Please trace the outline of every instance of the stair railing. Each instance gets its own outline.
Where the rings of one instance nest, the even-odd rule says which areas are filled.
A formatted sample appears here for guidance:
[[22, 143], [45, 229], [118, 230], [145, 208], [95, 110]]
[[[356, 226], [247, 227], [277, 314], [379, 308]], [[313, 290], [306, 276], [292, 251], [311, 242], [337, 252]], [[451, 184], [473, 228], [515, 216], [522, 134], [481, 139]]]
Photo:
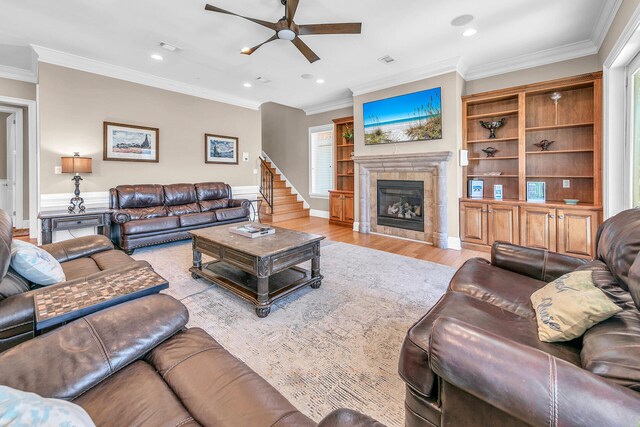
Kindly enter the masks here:
[[273, 172], [264, 159], [260, 157], [261, 165], [261, 182], [259, 191], [263, 198], [266, 202], [270, 208], [273, 208], [273, 201], [274, 179], [274, 174]]

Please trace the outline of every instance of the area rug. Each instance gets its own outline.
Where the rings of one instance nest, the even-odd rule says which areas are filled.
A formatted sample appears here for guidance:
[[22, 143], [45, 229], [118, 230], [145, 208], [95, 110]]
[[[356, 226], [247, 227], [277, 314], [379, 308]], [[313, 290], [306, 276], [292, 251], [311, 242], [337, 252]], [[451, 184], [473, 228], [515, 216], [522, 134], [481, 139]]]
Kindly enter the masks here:
[[149, 261], [159, 274], [169, 280], [171, 286], [166, 292], [183, 302], [190, 311], [189, 327], [202, 327], [234, 355], [246, 363], [284, 395], [302, 412], [317, 421], [336, 408], [345, 407], [363, 412], [390, 426], [404, 426], [404, 401], [405, 387], [397, 372], [400, 349], [408, 328], [431, 308], [445, 291], [454, 269], [441, 265], [380, 251], [343, 243], [327, 242], [321, 248], [321, 271], [324, 277], [322, 285], [318, 290], [307, 288], [290, 296], [274, 305], [268, 317], [261, 319], [256, 316], [252, 306], [229, 292], [200, 280], [192, 279], [188, 269], [191, 265], [191, 242], [181, 242], [137, 250], [133, 258]]

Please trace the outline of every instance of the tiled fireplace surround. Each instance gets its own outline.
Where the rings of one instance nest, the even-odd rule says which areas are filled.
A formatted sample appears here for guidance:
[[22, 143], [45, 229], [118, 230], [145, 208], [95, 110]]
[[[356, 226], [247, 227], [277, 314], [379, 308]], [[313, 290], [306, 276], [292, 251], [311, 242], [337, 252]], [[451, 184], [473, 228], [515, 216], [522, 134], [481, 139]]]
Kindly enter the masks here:
[[[359, 232], [368, 234], [372, 232], [410, 239], [428, 242], [439, 248], [447, 248], [448, 235], [447, 228], [447, 190], [446, 163], [452, 156], [451, 152], [441, 152], [414, 154], [403, 154], [372, 156], [354, 156], [354, 161], [359, 167]], [[386, 226], [377, 225], [377, 182], [379, 180], [401, 180], [420, 181], [424, 182], [424, 232], [415, 231]]]

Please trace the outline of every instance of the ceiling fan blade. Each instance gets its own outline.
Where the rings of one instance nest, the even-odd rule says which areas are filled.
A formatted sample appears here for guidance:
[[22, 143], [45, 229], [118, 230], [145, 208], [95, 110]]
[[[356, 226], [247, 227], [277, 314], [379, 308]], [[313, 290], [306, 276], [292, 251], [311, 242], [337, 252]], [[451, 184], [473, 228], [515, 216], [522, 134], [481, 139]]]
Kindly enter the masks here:
[[265, 21], [236, 14], [214, 6], [207, 4], [206, 3], [205, 10], [215, 12], [226, 14], [243, 18], [263, 26], [276, 31], [276, 23], [272, 23]]
[[257, 45], [249, 49], [243, 49], [241, 52], [241, 53], [246, 55], [250, 55], [255, 52], [258, 48], [265, 44], [275, 40], [278, 39], [277, 35], [274, 35], [269, 39], [264, 42]]
[[334, 34], [360, 34], [362, 23], [337, 23], [335, 24], [320, 24], [298, 25], [298, 35], [311, 35]]
[[298, 49], [308, 60], [310, 63], [314, 63], [316, 61], [320, 59], [299, 37], [294, 38], [292, 42]]
[[296, 11], [298, 6], [299, 0], [287, 0], [286, 3], [286, 15], [287, 21], [289, 25], [293, 22]]

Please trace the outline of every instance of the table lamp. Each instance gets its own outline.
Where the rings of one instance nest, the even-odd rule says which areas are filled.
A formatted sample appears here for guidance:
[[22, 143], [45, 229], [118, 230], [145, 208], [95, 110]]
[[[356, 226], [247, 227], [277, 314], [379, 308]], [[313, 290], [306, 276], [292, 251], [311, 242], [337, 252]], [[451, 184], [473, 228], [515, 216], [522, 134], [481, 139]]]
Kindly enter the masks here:
[[80, 157], [79, 152], [75, 152], [73, 157], [61, 157], [61, 161], [62, 173], [74, 173], [75, 175], [72, 179], [75, 183], [75, 189], [74, 194], [75, 196], [70, 199], [70, 204], [68, 208], [68, 213], [74, 213], [77, 207], [80, 213], [85, 211], [84, 200], [80, 196], [80, 191], [79, 187], [81, 179], [80, 173], [92, 173], [92, 158], [88, 157]]

